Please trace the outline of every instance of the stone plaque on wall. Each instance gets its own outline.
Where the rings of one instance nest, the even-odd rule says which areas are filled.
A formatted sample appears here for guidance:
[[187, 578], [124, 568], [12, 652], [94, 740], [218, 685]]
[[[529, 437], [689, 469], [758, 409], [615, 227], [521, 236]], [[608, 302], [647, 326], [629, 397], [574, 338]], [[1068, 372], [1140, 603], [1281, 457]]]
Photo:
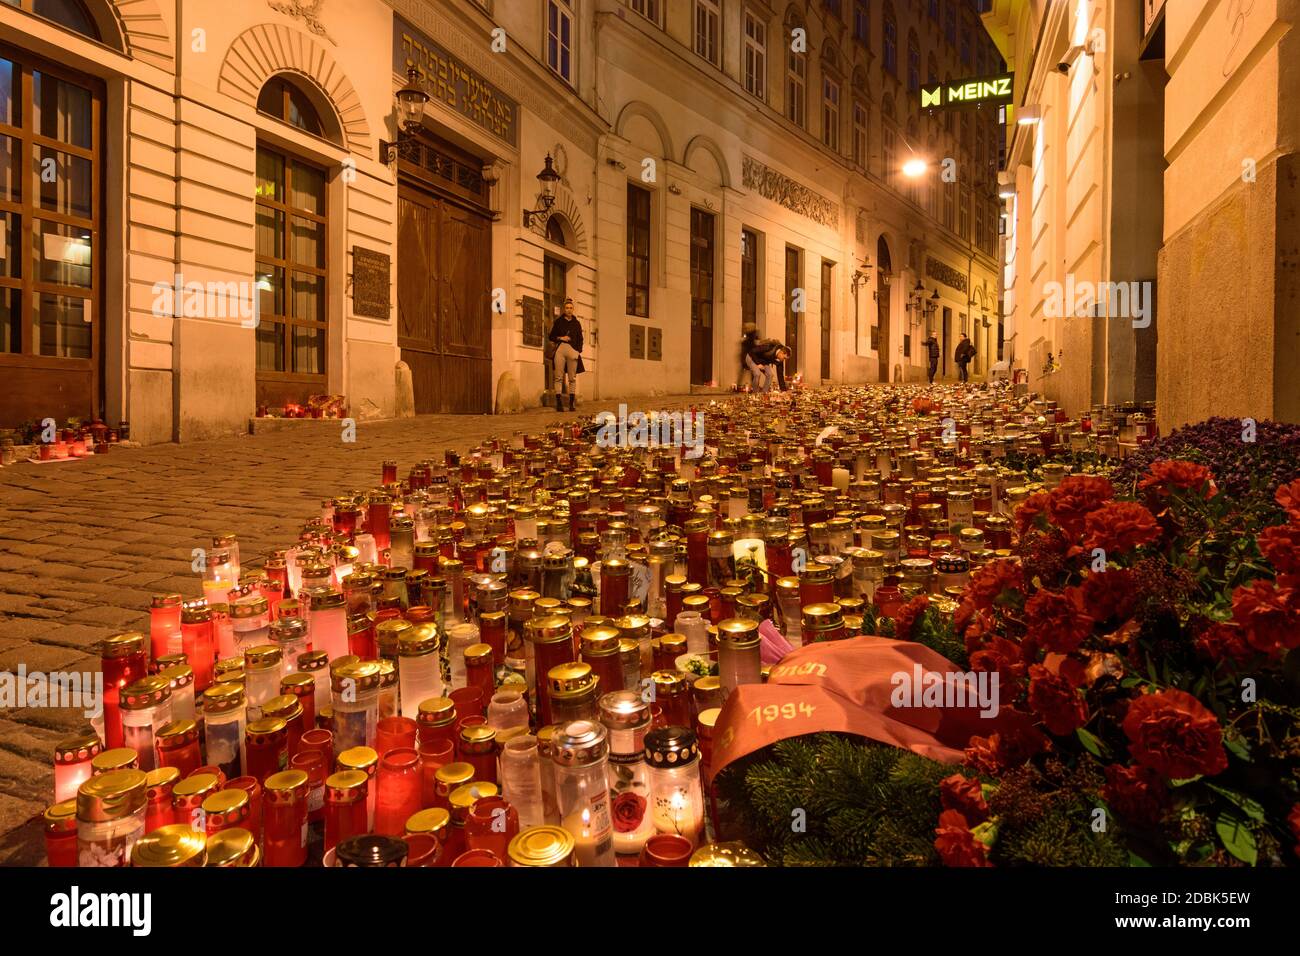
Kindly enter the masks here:
[[389, 254], [354, 246], [352, 251], [353, 259], [353, 281], [352, 286], [353, 314], [357, 316], [386, 320], [391, 317], [391, 258]]
[[544, 346], [545, 324], [543, 313], [544, 304], [542, 299], [525, 295], [522, 299], [522, 311], [523, 345], [531, 347], [540, 347]]

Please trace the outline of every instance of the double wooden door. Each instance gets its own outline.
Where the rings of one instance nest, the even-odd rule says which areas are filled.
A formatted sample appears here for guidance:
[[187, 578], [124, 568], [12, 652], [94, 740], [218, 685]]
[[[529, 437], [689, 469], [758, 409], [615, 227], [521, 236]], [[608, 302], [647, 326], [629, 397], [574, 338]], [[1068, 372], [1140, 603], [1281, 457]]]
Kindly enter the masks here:
[[399, 184], [398, 273], [398, 339], [402, 360], [412, 369], [416, 413], [487, 413], [492, 411], [491, 356], [492, 315], [490, 218], [482, 213], [403, 179]]

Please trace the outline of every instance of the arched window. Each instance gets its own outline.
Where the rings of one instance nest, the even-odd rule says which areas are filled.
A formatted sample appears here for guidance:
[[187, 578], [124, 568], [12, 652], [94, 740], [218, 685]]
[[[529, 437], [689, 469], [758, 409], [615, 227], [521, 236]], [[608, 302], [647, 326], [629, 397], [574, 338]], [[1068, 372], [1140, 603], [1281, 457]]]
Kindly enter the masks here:
[[303, 91], [297, 86], [282, 76], [271, 77], [263, 87], [258, 100], [257, 109], [261, 112], [313, 135], [324, 136], [324, 128], [319, 113]]
[[545, 231], [547, 239], [557, 245], [562, 246], [566, 246], [566, 241], [564, 229], [558, 216], [552, 215], [547, 218]]
[[100, 42], [103, 38], [95, 19], [81, 0], [0, 0], [0, 1], [53, 22], [67, 29]]
[[802, 27], [801, 21], [793, 13], [787, 16], [785, 24], [787, 56], [787, 64], [785, 90], [785, 116], [792, 122], [801, 127], [806, 127], [807, 113], [807, 51], [795, 51], [791, 38], [793, 29]]
[[[255, 341], [258, 404], [273, 405], [302, 401], [311, 393], [326, 390], [328, 302], [331, 265], [327, 250], [330, 230], [327, 169], [319, 163], [273, 144], [258, 142], [256, 157], [255, 220], [256, 267], [259, 310]], [[275, 75], [264, 86], [258, 98], [259, 112], [315, 136], [328, 134], [320, 113], [306, 93], [289, 78]]]

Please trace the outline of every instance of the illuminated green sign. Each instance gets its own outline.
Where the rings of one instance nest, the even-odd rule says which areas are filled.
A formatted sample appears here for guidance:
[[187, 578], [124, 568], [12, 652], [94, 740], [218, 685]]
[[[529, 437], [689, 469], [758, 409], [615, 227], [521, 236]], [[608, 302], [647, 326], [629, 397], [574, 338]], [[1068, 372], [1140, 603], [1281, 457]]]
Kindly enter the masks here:
[[920, 91], [921, 107], [925, 109], [1003, 105], [1011, 103], [1013, 96], [1013, 74], [1008, 74], [923, 86]]

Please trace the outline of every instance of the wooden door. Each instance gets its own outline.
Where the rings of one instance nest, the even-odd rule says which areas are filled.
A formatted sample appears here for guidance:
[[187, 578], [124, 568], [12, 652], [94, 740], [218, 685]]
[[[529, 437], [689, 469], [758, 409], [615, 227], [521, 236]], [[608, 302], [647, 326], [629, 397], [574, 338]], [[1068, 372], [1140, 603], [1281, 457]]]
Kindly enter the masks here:
[[691, 212], [691, 384], [708, 384], [713, 381], [714, 291], [714, 215], [694, 207]]
[[877, 300], [878, 310], [876, 320], [879, 332], [878, 339], [878, 380], [882, 383], [890, 382], [891, 339], [890, 306], [890, 279], [892, 271], [892, 262], [888, 245], [885, 239], [882, 235], [878, 240], [877, 257], [878, 280]]
[[99, 81], [11, 48], [0, 46], [0, 383], [0, 427], [53, 418], [60, 426], [70, 417], [86, 419], [103, 415], [103, 339], [102, 188], [103, 86]]
[[[548, 337], [555, 319], [562, 314], [564, 301], [567, 297], [567, 266], [564, 261], [549, 255], [545, 255], [543, 266], [543, 335]], [[554, 357], [555, 345], [547, 338], [545, 344], [543, 365], [546, 391], [551, 393], [554, 388]]]
[[820, 307], [820, 373], [822, 380], [829, 380], [831, 376], [831, 325], [834, 264], [828, 260], [822, 260], [821, 268]]
[[786, 325], [784, 343], [790, 352], [785, 364], [788, 382], [798, 369], [800, 312], [796, 311], [797, 299], [802, 300], [803, 296], [797, 292], [802, 287], [801, 272], [801, 253], [799, 249], [787, 245], [785, 261]]
[[398, 272], [398, 340], [402, 358], [412, 370], [416, 413], [485, 413], [491, 411], [491, 250], [490, 221], [482, 214], [435, 195], [408, 181], [399, 185]]

